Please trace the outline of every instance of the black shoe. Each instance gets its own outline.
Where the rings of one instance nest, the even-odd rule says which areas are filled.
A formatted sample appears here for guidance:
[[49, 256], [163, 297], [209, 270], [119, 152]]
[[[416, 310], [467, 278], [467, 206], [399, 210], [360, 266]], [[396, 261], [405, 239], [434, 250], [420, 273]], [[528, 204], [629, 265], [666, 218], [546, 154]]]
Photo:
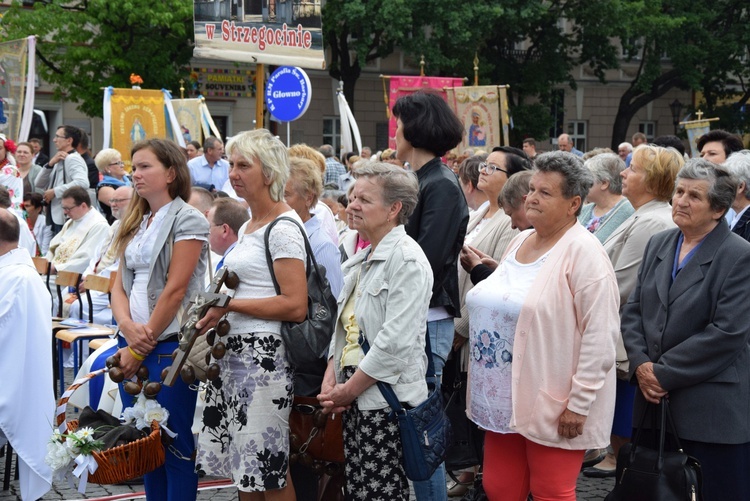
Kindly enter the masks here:
[[608, 478], [616, 476], [616, 468], [611, 470], [607, 469], [602, 469], [595, 467], [588, 467], [584, 468], [582, 472], [584, 476], [591, 478]]
[[581, 469], [591, 467], [597, 464], [605, 458], [606, 454], [606, 449], [590, 449], [585, 452]]

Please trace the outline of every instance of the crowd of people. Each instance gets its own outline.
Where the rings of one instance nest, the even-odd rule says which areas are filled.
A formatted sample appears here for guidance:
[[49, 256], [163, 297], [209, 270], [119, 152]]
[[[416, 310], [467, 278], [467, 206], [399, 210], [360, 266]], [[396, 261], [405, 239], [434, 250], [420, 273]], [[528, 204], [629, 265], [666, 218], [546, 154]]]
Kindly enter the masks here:
[[[750, 326], [739, 314], [750, 299], [745, 275], [750, 273], [750, 153], [737, 136], [716, 129], [698, 140], [702, 158], [687, 159], [679, 138], [664, 136], [649, 143], [641, 135], [613, 150], [578, 151], [568, 135], [558, 137], [558, 151], [536, 152], [536, 141], [452, 155], [466, 131], [442, 98], [419, 91], [398, 100], [392, 111], [397, 121], [396, 150], [337, 154], [330, 145], [288, 147], [266, 130], [242, 132], [224, 141], [213, 136], [182, 149], [170, 140], [150, 139], [133, 145], [129, 173], [121, 152], [109, 148], [88, 156], [86, 133], [67, 124], [56, 129], [53, 156], [45, 159], [34, 142], [17, 143], [0, 136], [0, 267], [18, 284], [0, 294], [1, 312], [20, 311], [45, 318], [19, 321], [28, 331], [28, 341], [13, 341], [24, 358], [39, 351], [38, 365], [51, 368], [51, 354], [30, 342], [49, 337], [52, 312], [86, 319], [89, 305], [72, 301], [84, 288], [69, 290], [62, 307], [47, 293], [30, 257], [46, 257], [50, 275], [64, 271], [115, 278], [111, 294], [95, 293], [90, 308], [96, 323], [117, 325], [117, 336], [90, 356], [92, 369], [116, 353], [126, 379], [144, 367], [154, 375], [171, 365], [184, 309], [222, 267], [237, 274], [239, 281], [226, 307], [211, 307], [195, 326], [202, 335], [225, 319], [231, 325], [219, 376], [202, 385], [201, 405], [195, 387], [179, 379], [155, 398], [169, 413], [169, 429], [175, 433], [163, 466], [143, 476], [148, 499], [195, 500], [199, 475], [231, 478], [242, 500], [318, 500], [319, 472], [292, 459], [289, 425], [295, 394], [316, 397], [323, 412], [343, 421], [343, 499], [410, 499], [398, 426], [378, 383], [390, 384], [404, 407], [415, 408], [441, 387], [444, 367], [451, 361], [464, 373], [466, 413], [454, 426], [469, 427], [480, 442], [478, 464], [458, 472], [438, 467], [429, 479], [412, 482], [418, 501], [442, 501], [480, 485], [489, 500], [574, 499], [577, 476], [614, 477], [620, 449], [631, 440], [634, 426], [664, 398], [670, 401], [677, 436], [667, 436], [702, 463], [704, 500], [750, 499], [750, 484], [745, 473], [750, 455]], [[309, 248], [339, 302], [329, 348], [312, 368], [291, 367], [281, 325], [306, 319]], [[37, 499], [49, 485], [52, 473], [33, 450], [38, 441], [18, 432], [26, 416], [1, 411], [0, 443], [7, 437], [19, 452], [24, 498]], [[52, 388], [46, 388], [31, 410], [53, 422]], [[93, 407], [103, 406], [104, 383], [92, 383], [86, 396]], [[107, 409], [118, 416], [134, 402], [120, 384], [119, 404]], [[35, 385], [47, 387], [52, 375], [40, 370]], [[660, 436], [645, 418], [647, 440]]]

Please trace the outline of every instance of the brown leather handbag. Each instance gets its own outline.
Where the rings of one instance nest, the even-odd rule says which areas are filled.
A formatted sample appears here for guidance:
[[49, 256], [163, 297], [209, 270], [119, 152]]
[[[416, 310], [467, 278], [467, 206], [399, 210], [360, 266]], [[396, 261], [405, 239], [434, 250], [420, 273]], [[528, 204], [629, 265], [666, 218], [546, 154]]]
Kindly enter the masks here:
[[311, 466], [314, 461], [334, 463], [344, 463], [342, 415], [323, 414], [322, 409], [317, 399], [313, 397], [294, 396], [294, 401], [289, 419], [291, 453], [298, 455], [294, 458], [307, 466]]

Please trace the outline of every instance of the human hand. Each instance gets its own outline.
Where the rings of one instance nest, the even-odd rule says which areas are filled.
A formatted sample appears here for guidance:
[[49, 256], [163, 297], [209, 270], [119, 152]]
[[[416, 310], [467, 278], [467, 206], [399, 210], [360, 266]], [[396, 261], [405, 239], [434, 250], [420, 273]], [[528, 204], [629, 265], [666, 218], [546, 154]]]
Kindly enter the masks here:
[[148, 354], [155, 348], [157, 343], [154, 338], [152, 329], [145, 324], [137, 323], [129, 319], [120, 323], [119, 328], [123, 334], [129, 346], [135, 351], [140, 354]]
[[317, 398], [323, 408], [322, 410], [324, 414], [333, 413], [340, 413], [351, 408], [351, 402], [357, 397], [349, 392], [346, 384], [337, 384], [327, 392], [319, 394]]
[[473, 252], [479, 256], [481, 264], [488, 266], [493, 272], [497, 268], [498, 262], [491, 256], [483, 252], [472, 246], [468, 246]]
[[202, 318], [195, 325], [198, 335], [204, 335], [210, 328], [215, 327], [221, 318], [228, 312], [228, 308], [222, 308], [214, 306], [210, 308]]
[[49, 189], [45, 191], [43, 195], [44, 200], [48, 205], [55, 198], [55, 194], [54, 189]]
[[59, 161], [63, 160], [67, 157], [68, 153], [63, 151], [59, 151], [49, 160], [48, 165], [52, 166], [56, 165]]
[[566, 438], [571, 439], [575, 438], [583, 433], [584, 425], [586, 420], [586, 416], [574, 412], [566, 408], [559, 418], [558, 434]]
[[470, 246], [464, 245], [461, 250], [460, 255], [460, 259], [461, 265], [466, 272], [470, 272], [476, 266], [481, 263], [481, 258]]
[[120, 360], [119, 367], [122, 371], [125, 379], [130, 379], [136, 374], [142, 363], [142, 361], [137, 360], [130, 352], [127, 347], [118, 349], [118, 353]]
[[635, 374], [641, 391], [645, 399], [649, 402], [655, 404], [659, 404], [662, 397], [666, 396], [669, 393], [661, 387], [655, 375], [652, 362], [647, 362], [642, 364], [636, 369]]

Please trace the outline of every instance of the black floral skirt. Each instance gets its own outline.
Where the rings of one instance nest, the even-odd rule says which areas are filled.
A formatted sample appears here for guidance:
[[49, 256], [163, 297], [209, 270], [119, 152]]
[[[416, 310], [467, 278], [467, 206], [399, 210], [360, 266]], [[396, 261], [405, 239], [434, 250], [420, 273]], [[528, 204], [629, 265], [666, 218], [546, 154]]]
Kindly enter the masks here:
[[293, 397], [292, 371], [288, 364], [284, 345], [280, 336], [273, 333], [256, 333], [228, 335], [224, 341], [228, 349], [225, 357], [217, 362], [221, 369], [220, 377], [207, 383], [205, 402], [196, 463], [199, 473], [215, 476], [232, 478], [239, 490], [247, 492], [265, 491], [285, 487], [289, 460], [289, 427], [288, 420]]

